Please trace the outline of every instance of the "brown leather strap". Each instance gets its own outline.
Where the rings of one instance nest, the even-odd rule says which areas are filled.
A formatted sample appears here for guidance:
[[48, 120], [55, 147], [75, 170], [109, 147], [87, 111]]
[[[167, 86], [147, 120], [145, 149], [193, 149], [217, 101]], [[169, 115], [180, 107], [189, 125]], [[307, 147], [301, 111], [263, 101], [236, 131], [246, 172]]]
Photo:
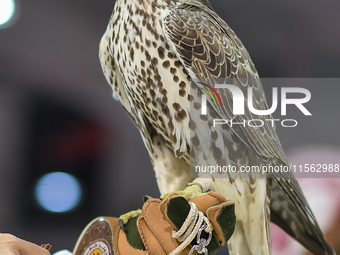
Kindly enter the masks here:
[[211, 191], [203, 195], [195, 197], [189, 199], [189, 202], [191, 202], [195, 203], [199, 211], [203, 212], [205, 216], [208, 208], [214, 205], [219, 204], [226, 201], [226, 199], [221, 195], [215, 192]]
[[[198, 210], [202, 212], [205, 216], [208, 208], [214, 205], [219, 204], [226, 201], [226, 199], [221, 195], [215, 192], [211, 191], [203, 195], [192, 198], [191, 197], [188, 201], [196, 204]], [[167, 197], [162, 201], [160, 205], [160, 209], [163, 214], [166, 218], [166, 210], [169, 200], [179, 195], [175, 193], [173, 193]], [[168, 218], [168, 220], [171, 225], [171, 222]], [[173, 226], [174, 230], [175, 229], [177, 227]]]
[[[179, 196], [175, 193], [170, 195], [162, 201], [158, 199], [150, 199], [143, 205], [142, 212], [137, 221], [137, 227], [147, 251], [149, 255], [167, 255], [177, 248], [180, 244], [176, 239], [172, 238], [172, 233], [173, 229], [176, 229], [171, 222], [166, 216], [166, 210], [167, 204], [172, 197]], [[206, 215], [208, 207], [226, 202], [225, 198], [216, 192], [209, 192], [204, 195], [189, 199], [190, 202], [194, 202], [197, 206], [198, 210], [203, 212]], [[223, 233], [221, 232], [220, 227], [216, 221], [216, 218], [219, 212], [220, 205], [210, 212], [211, 220], [215, 221], [213, 225], [219, 228], [219, 230], [216, 234], [220, 242], [224, 241]], [[178, 255], [185, 255], [189, 254], [191, 247], [187, 247]]]
[[[166, 255], [170, 253], [180, 245], [180, 244], [176, 239], [172, 238], [172, 232], [173, 228], [171, 224], [164, 218], [162, 213], [160, 209], [160, 205], [161, 201], [158, 199], [150, 199], [143, 205], [142, 213], [137, 222], [137, 226], [141, 235], [144, 244], [150, 255]], [[189, 254], [190, 247], [186, 247], [179, 255], [185, 255]]]
[[126, 238], [126, 236], [123, 230], [120, 229], [119, 233], [118, 248], [119, 250], [121, 255], [146, 255], [147, 253], [147, 251], [139, 250], [132, 247], [128, 242]]
[[119, 220], [118, 218], [110, 217], [103, 217], [110, 222], [111, 226], [112, 235], [113, 239], [112, 241], [113, 245], [112, 250], [113, 248], [114, 255], [121, 255], [119, 249], [115, 249], [118, 247], [119, 233], [120, 231]]
[[139, 250], [132, 247], [128, 242], [125, 235], [124, 231], [120, 228], [119, 224], [119, 220], [118, 218], [108, 217], [104, 217], [110, 222], [111, 226], [113, 235], [113, 249], [114, 255], [146, 255], [148, 251]]
[[219, 205], [211, 206], [211, 207], [207, 209], [206, 213], [209, 220], [212, 224], [214, 229], [214, 231], [221, 245], [221, 246], [225, 245], [225, 241], [223, 231], [221, 228], [220, 224], [217, 222], [217, 218], [220, 214], [222, 207], [235, 203], [231, 201], [226, 201], [226, 202], [218, 204]]

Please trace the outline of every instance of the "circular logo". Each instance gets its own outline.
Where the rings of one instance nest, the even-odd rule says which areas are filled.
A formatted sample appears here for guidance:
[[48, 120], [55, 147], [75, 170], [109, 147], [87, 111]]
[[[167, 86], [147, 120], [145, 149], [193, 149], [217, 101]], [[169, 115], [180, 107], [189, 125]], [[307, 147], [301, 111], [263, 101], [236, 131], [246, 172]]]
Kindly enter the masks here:
[[98, 241], [90, 245], [86, 250], [84, 254], [85, 255], [111, 255], [111, 253], [108, 245], [106, 241], [102, 240], [100, 241]]

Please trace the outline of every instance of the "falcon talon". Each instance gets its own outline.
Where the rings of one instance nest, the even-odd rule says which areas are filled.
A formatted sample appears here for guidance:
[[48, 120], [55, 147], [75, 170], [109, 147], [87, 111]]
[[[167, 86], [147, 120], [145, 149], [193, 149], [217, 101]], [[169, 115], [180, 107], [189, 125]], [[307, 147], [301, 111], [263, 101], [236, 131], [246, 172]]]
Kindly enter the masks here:
[[143, 197], [143, 204], [147, 201], [153, 197], [146, 195], [144, 196]]
[[119, 224], [120, 228], [125, 232], [126, 235], [128, 233], [127, 229], [124, 227], [124, 223], [123, 219], [119, 219]]

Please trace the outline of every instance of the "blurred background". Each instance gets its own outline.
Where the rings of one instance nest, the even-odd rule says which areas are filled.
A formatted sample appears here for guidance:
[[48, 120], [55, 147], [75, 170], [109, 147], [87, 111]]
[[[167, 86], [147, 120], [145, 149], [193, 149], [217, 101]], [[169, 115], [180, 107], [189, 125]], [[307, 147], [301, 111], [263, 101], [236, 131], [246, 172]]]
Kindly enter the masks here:
[[[137, 130], [130, 121], [120, 104], [113, 100], [111, 90], [102, 74], [98, 58], [98, 45], [114, 6], [113, 0], [58, 0], [0, 0], [0, 233], [9, 232], [21, 238], [40, 244], [49, 242], [53, 245], [51, 253], [65, 248], [71, 250], [85, 225], [95, 217], [103, 215], [116, 216], [142, 206], [142, 196], [146, 194], [157, 197], [159, 193], [148, 155]], [[338, 120], [340, 105], [339, 101], [340, 87], [336, 78], [340, 78], [340, 2], [332, 0], [287, 1], [215, 0], [211, 4], [242, 40], [250, 53], [261, 77], [297, 77], [328, 78], [319, 80], [311, 87], [312, 99], [306, 106], [312, 113], [313, 117], [289, 116], [300, 121], [296, 128], [278, 128], [278, 133], [290, 163], [298, 164], [313, 163], [340, 163], [340, 124]], [[301, 179], [302, 185], [321, 226], [339, 250], [340, 230], [339, 179], [314, 179]], [[292, 254], [298, 254], [299, 246], [273, 228], [274, 250], [290, 250]], [[270, 85], [265, 88], [271, 96]], [[6, 22], [12, 13], [13, 18]]]

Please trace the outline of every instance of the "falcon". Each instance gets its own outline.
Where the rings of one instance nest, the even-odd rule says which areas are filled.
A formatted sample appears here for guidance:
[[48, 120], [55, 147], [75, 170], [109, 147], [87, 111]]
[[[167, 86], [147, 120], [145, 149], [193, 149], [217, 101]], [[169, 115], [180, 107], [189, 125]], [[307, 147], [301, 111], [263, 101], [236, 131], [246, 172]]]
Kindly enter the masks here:
[[[113, 95], [122, 105], [140, 132], [151, 159], [159, 188], [162, 194], [184, 189], [185, 194], [191, 196], [197, 195], [197, 191], [213, 190], [235, 202], [235, 212], [237, 220], [235, 231], [228, 244], [231, 254], [271, 254], [270, 219], [314, 254], [335, 254], [326, 241], [308, 204], [297, 182], [292, 173], [280, 173], [260, 178], [255, 175], [225, 175], [201, 173], [194, 179], [190, 172], [190, 166], [235, 166], [238, 170], [242, 166], [278, 165], [289, 166], [271, 120], [272, 116], [254, 116], [245, 105], [245, 115], [232, 115], [232, 96], [229, 90], [217, 88], [215, 92], [219, 95], [220, 104], [214, 103], [215, 93], [207, 99], [209, 114], [201, 116], [202, 96], [214, 82], [222, 81], [230, 83], [245, 92], [249, 86], [253, 89], [253, 104], [256, 109], [268, 109], [264, 92], [256, 69], [246, 49], [230, 27], [216, 14], [208, 0], [117, 0], [106, 31], [101, 40], [99, 53], [102, 70], [113, 91]], [[227, 119], [239, 122], [261, 118], [265, 124], [261, 127], [256, 128], [240, 125], [213, 125], [214, 119]], [[197, 185], [187, 187], [190, 181]]]

